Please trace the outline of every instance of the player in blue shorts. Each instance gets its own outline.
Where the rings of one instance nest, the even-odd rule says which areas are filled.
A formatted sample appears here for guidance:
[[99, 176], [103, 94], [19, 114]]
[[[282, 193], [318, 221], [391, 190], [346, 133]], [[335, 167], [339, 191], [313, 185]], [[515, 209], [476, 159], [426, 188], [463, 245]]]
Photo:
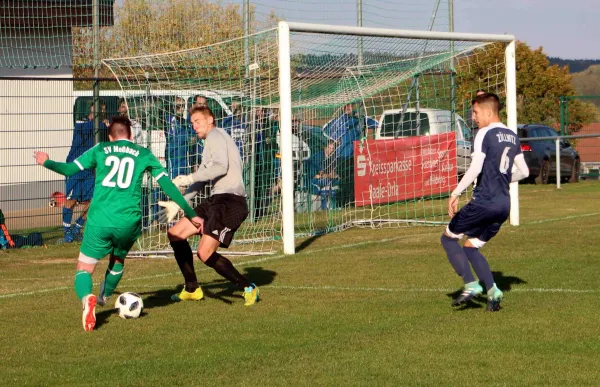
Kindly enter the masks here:
[[[498, 96], [491, 93], [485, 93], [477, 96], [472, 102], [473, 108], [473, 120], [479, 124], [479, 130], [475, 139], [471, 165], [450, 197], [448, 204], [449, 214], [452, 218], [440, 240], [452, 266], [464, 282], [464, 291], [453, 301], [452, 306], [461, 305], [484, 292], [471, 271], [471, 265], [479, 279], [485, 284], [487, 294], [487, 311], [496, 311], [500, 309], [500, 303], [503, 298], [503, 293], [496, 285], [488, 262], [479, 250], [487, 242], [496, 235], [509, 216], [510, 210], [509, 184], [528, 177], [529, 171], [520, 147], [519, 139], [515, 132], [501, 123], [499, 118], [500, 104]], [[458, 212], [458, 197], [476, 178], [477, 184], [470, 202]], [[457, 241], [466, 235], [467, 239], [462, 248]]]
[[[62, 220], [63, 218], [64, 237], [63, 241], [67, 243], [82, 239], [82, 231], [87, 217], [87, 213], [94, 189], [94, 172], [90, 170], [86, 170], [75, 174], [66, 178], [66, 190], [65, 195], [67, 200], [63, 207]], [[83, 120], [76, 121], [74, 128], [71, 148], [67, 157], [66, 162], [72, 162], [88, 150], [94, 146], [95, 135], [94, 128], [94, 107], [93, 104], [89, 106], [90, 112]], [[71, 222], [73, 217], [73, 210], [76, 205], [81, 205], [81, 213], [72, 226]], [[100, 123], [100, 130], [106, 133], [108, 121], [105, 120]]]

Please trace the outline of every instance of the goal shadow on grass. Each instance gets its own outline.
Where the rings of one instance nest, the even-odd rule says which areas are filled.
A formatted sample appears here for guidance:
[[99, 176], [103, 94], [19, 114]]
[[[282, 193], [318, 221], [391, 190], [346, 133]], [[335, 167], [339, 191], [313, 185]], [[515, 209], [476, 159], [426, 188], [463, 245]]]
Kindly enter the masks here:
[[[511, 291], [513, 285], [521, 284], [525, 284], [528, 282], [516, 276], [508, 276], [503, 274], [505, 273], [498, 271], [493, 271], [492, 273], [496, 284], [502, 292], [506, 293]], [[476, 309], [485, 308], [487, 301], [484, 284], [480, 280], [480, 283], [484, 289], [484, 294], [474, 298], [455, 310], [461, 311], [468, 309]], [[447, 294], [448, 298], [454, 299], [460, 295], [463, 289], [458, 289], [455, 291]]]
[[302, 241], [295, 249], [296, 249], [296, 253], [298, 253], [306, 249], [307, 248], [314, 242], [326, 234], [322, 233], [320, 234], [314, 235]]
[[[217, 299], [227, 304], [231, 304], [243, 301], [242, 291], [225, 279], [219, 279], [211, 282], [199, 283], [203, 291], [205, 299]], [[141, 314], [140, 319], [144, 317], [149, 309], [171, 305], [178, 302], [171, 299], [173, 295], [179, 293], [183, 289], [183, 285], [178, 285], [153, 291], [137, 292], [144, 299], [144, 309]], [[259, 287], [271, 284], [276, 276], [276, 272], [270, 270], [266, 270], [261, 267], [248, 267], [244, 269], [243, 275]], [[96, 314], [96, 329], [100, 329], [103, 325], [108, 324], [108, 319], [112, 314], [117, 315], [117, 311], [113, 307], [115, 300], [121, 294], [117, 291], [109, 300], [108, 305], [109, 309], [103, 310]]]

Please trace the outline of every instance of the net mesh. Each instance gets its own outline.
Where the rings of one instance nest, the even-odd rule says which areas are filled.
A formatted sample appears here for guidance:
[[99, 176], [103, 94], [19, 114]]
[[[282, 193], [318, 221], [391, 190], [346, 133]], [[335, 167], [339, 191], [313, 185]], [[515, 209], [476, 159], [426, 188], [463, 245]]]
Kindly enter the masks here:
[[[314, 235], [342, 229], [354, 225], [374, 227], [418, 223], [434, 224], [445, 221], [446, 205], [444, 200], [468, 166], [471, 146], [470, 100], [478, 88], [505, 96], [504, 55], [490, 55], [490, 51], [503, 53], [502, 45], [480, 42], [375, 37], [292, 32], [291, 36], [292, 122], [292, 149], [296, 235]], [[193, 171], [200, 159], [202, 143], [194, 138], [187, 113], [193, 103], [207, 104], [215, 112], [217, 123], [232, 135], [242, 156], [250, 216], [236, 234], [234, 251], [259, 253], [277, 250], [281, 232], [281, 209], [278, 56], [277, 30], [268, 30], [254, 35], [188, 50], [103, 61], [118, 79], [129, 107], [131, 117], [139, 123], [144, 141], [164, 162], [172, 177]], [[160, 197], [155, 184], [149, 181], [145, 215], [146, 232], [140, 240], [140, 250], [154, 251], [168, 247], [165, 234], [155, 220], [156, 202]]]

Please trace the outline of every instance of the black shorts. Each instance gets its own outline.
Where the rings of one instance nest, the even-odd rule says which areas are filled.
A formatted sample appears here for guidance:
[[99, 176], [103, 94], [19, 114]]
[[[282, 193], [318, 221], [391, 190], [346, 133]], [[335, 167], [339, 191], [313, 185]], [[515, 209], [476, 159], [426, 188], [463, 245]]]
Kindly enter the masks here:
[[246, 198], [232, 194], [216, 194], [204, 201], [194, 209], [197, 215], [204, 220], [203, 234], [210, 236], [220, 242], [220, 247], [229, 247], [233, 238], [234, 234], [249, 214]]
[[473, 238], [477, 238], [486, 243], [498, 233], [502, 225], [508, 218], [510, 211], [510, 206], [505, 206], [489, 207], [476, 205], [471, 202], [466, 205], [453, 217], [447, 228], [454, 234], [464, 234]]

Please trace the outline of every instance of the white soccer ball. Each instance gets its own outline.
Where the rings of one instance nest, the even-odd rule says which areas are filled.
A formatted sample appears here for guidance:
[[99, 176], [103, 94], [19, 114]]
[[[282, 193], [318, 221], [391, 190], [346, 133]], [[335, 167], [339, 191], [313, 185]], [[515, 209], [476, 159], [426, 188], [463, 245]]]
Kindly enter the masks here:
[[143, 301], [141, 297], [137, 294], [132, 292], [121, 293], [117, 299], [115, 303], [115, 307], [118, 311], [119, 316], [124, 319], [130, 319], [139, 317], [143, 309]]

